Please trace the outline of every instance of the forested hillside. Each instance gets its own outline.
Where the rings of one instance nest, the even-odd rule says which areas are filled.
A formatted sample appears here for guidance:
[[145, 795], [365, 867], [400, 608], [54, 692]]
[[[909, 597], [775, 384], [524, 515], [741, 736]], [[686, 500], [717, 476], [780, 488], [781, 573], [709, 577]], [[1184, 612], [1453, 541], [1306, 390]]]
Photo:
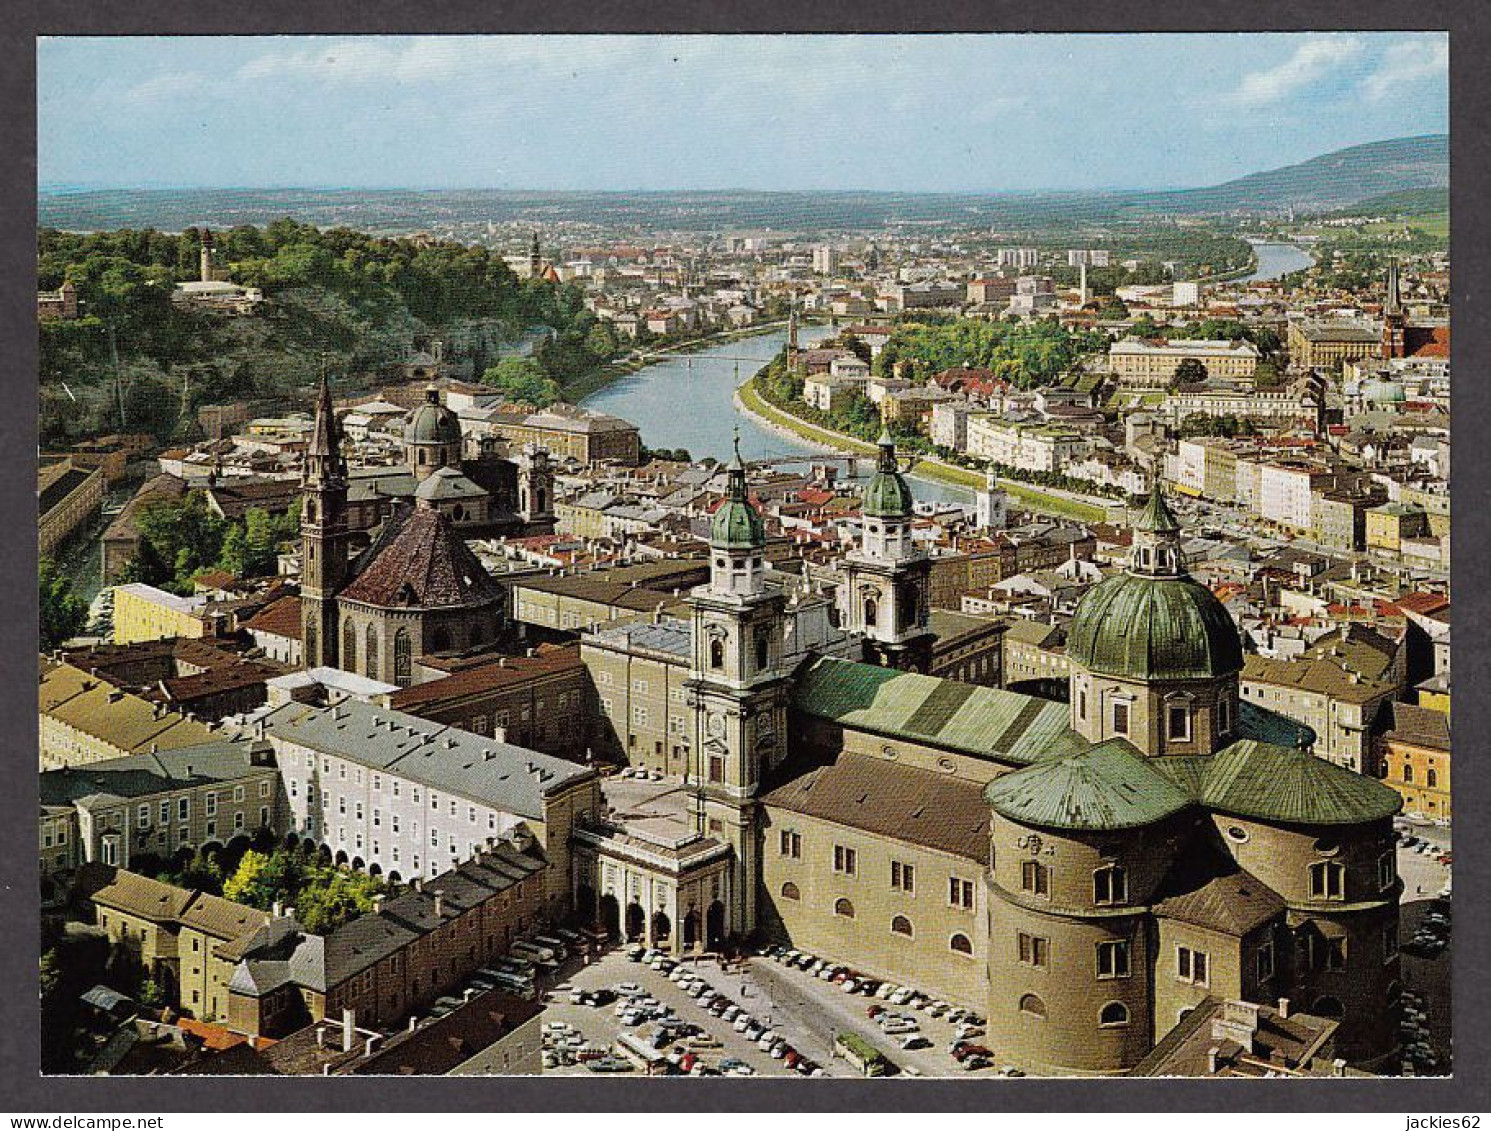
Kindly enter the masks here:
[[575, 288], [517, 278], [498, 253], [483, 248], [423, 240], [380, 238], [343, 228], [324, 230], [282, 219], [262, 228], [240, 227], [214, 233], [218, 262], [227, 266], [234, 282], [263, 288], [266, 300], [259, 314], [232, 318], [182, 307], [170, 300], [174, 283], [198, 278], [201, 233], [193, 228], [176, 235], [148, 229], [83, 234], [44, 229], [38, 235], [38, 286], [47, 291], [70, 279], [77, 287], [83, 316], [74, 321], [44, 321], [39, 329], [42, 443], [52, 445], [107, 431], [148, 431], [162, 438], [187, 435], [198, 405], [235, 397], [288, 395], [314, 381], [323, 368], [337, 378], [370, 377], [403, 360], [416, 342], [438, 338], [482, 374], [496, 359], [503, 346], [535, 332], [541, 340], [534, 359], [561, 386], [617, 352], [611, 329], [585, 310]]

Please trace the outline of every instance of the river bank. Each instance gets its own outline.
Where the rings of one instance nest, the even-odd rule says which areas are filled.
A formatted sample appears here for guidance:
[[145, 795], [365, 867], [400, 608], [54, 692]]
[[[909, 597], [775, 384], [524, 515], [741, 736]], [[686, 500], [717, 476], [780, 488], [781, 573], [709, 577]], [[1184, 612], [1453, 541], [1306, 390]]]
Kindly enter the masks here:
[[[874, 454], [874, 445], [808, 422], [767, 402], [756, 387], [754, 375], [735, 391], [735, 405], [760, 427], [779, 435], [790, 436], [853, 454]], [[1019, 505], [1036, 512], [1088, 522], [1105, 522], [1113, 511], [1122, 512], [1122, 504], [1101, 505], [1065, 495], [1052, 494], [1017, 480], [999, 479], [999, 486]], [[946, 463], [934, 458], [922, 458], [912, 465], [908, 475], [967, 489], [976, 489], [984, 485], [984, 476], [978, 472]]]
[[[727, 331], [720, 331], [649, 350], [640, 356], [630, 356], [620, 361], [608, 363], [561, 387], [565, 400], [576, 404], [600, 391], [615, 380], [633, 374], [671, 356], [686, 356], [718, 346], [783, 331], [787, 328], [787, 320], [776, 320]], [[803, 322], [804, 331], [812, 327], [813, 323]]]

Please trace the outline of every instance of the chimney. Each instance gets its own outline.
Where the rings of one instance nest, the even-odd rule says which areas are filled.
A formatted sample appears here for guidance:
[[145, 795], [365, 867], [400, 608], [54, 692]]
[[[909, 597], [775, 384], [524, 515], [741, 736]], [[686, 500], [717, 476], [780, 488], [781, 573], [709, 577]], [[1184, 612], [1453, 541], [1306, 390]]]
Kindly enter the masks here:
[[1208, 1074], [1214, 1075], [1218, 1072], [1220, 1049], [1215, 1046], [1208, 1048], [1207, 1057], [1207, 1066]]
[[411, 1033], [416, 1030], [418, 1022], [418, 1018], [417, 1014], [411, 1014], [409, 1018], [408, 1031]]
[[354, 1010], [350, 1008], [344, 1008], [342, 1012], [342, 1052], [349, 1052], [353, 1049], [356, 1031]]
[[415, 892], [423, 892], [423, 878], [416, 876], [412, 882]]
[[375, 915], [381, 914], [386, 895], [380, 893], [375, 895], [371, 898], [372, 912]]
[[282, 900], [275, 900], [272, 904], [272, 912], [273, 918], [277, 919], [282, 917], [284, 912], [284, 906]]
[[493, 731], [493, 737], [495, 741], [505, 743], [507, 740], [507, 728], [502, 726], [494, 726]]
[[1281, 1019], [1288, 1019], [1290, 1016], [1291, 1000], [1287, 997], [1280, 997], [1278, 1000], [1277, 1012]]
[[434, 893], [434, 913], [437, 918], [443, 918], [444, 906], [443, 893], [438, 891]]
[[1332, 1072], [1335, 1077], [1345, 1077], [1346, 1073], [1347, 1063], [1345, 1059], [1337, 1058], [1332, 1061]]

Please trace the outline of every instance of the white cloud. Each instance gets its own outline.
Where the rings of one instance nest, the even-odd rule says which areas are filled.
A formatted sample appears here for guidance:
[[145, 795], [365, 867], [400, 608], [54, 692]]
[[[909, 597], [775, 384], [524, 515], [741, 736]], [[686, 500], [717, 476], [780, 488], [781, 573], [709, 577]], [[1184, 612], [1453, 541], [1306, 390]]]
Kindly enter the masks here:
[[180, 72], [160, 75], [127, 88], [119, 96], [119, 101], [125, 105], [138, 108], [165, 103], [173, 103], [185, 97], [198, 95], [209, 83], [208, 76], [199, 72]]
[[1429, 77], [1446, 78], [1448, 73], [1448, 40], [1440, 35], [1430, 38], [1413, 39], [1394, 44], [1384, 53], [1380, 67], [1363, 81], [1362, 88], [1367, 97], [1375, 101], [1385, 98], [1407, 85]]
[[1231, 98], [1245, 105], [1260, 106], [1277, 102], [1292, 93], [1318, 81], [1337, 68], [1358, 58], [1366, 48], [1360, 37], [1345, 33], [1310, 37], [1300, 44], [1291, 57], [1276, 67], [1247, 74]]
[[[321, 40], [302, 48], [303, 40], [291, 39], [241, 65], [236, 76], [243, 81], [261, 81], [279, 78], [305, 78], [343, 85], [450, 83], [485, 76], [500, 82], [504, 68], [519, 66], [548, 71], [550, 75], [588, 70], [599, 62], [613, 67], [632, 55], [627, 37], [476, 36], [426, 36], [395, 39], [368, 36]], [[530, 82], [534, 76], [531, 70], [523, 76]]]

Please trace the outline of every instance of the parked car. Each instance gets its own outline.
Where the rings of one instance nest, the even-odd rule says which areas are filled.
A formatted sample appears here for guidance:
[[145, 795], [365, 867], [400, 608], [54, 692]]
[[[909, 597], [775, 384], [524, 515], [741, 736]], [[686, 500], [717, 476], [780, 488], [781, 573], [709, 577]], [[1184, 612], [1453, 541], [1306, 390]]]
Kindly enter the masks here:
[[623, 1059], [610, 1055], [606, 1055], [586, 1062], [585, 1067], [593, 1072], [608, 1073], [616, 1072], [618, 1073], [634, 1071], [631, 1063]]
[[911, 1050], [932, 1047], [932, 1042], [926, 1037], [919, 1033], [912, 1033], [904, 1037], [900, 1042], [900, 1047], [904, 1050]]

